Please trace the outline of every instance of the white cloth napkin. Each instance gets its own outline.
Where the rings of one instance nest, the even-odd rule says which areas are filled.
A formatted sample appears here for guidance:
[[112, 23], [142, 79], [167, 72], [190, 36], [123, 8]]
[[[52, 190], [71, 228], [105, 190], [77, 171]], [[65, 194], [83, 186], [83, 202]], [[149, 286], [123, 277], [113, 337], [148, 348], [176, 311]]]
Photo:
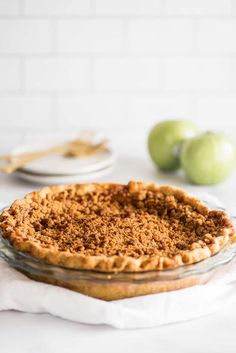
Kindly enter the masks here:
[[[36, 313], [49, 313], [56, 316], [86, 324], [106, 324], [118, 328], [139, 328], [150, 327], [189, 320], [213, 313], [236, 301], [236, 271], [228, 273], [223, 277], [205, 284], [175, 291], [132, 298], [108, 302], [83, 295], [66, 289], [51, 285], [34, 281], [12, 268], [2, 260], [0, 262], [0, 310], [8, 310], [12, 309], [25, 312]], [[219, 201], [209, 195], [201, 195], [204, 199], [212, 202], [216, 205], [220, 205]]]

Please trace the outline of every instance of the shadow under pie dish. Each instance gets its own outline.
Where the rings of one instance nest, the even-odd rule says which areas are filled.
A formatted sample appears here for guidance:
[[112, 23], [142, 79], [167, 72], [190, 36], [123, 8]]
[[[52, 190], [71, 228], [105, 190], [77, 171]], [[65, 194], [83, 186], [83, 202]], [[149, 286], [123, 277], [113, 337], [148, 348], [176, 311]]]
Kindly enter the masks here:
[[[0, 215], [0, 227], [3, 239], [2, 256], [11, 264], [34, 279], [63, 286], [91, 296], [107, 300], [111, 300], [183, 288], [208, 281], [211, 271], [220, 264], [227, 263], [234, 257], [234, 247], [230, 246], [235, 240], [234, 224], [225, 211], [210, 208], [200, 200], [188, 195], [182, 190], [174, 187], [138, 182], [131, 182], [127, 185], [103, 183], [70, 185], [44, 188], [40, 191], [29, 194], [22, 200], [18, 200]], [[212, 256], [219, 252], [218, 256]]]

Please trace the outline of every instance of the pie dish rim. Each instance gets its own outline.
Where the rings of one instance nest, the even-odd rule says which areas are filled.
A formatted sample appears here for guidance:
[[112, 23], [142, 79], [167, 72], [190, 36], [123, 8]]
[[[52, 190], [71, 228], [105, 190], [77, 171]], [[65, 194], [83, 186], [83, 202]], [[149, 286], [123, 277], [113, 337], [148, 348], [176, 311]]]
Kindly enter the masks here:
[[[175, 290], [206, 283], [213, 279], [216, 279], [227, 271], [231, 270], [235, 268], [236, 252], [236, 242], [230, 246], [225, 248], [217, 254], [203, 261], [190, 265], [170, 269], [141, 272], [117, 272], [119, 273], [103, 272], [94, 270], [78, 269], [61, 267], [57, 265], [46, 263], [14, 249], [7, 240], [3, 239], [0, 234], [0, 257], [13, 267], [34, 280], [67, 288], [89, 296], [108, 301], [133, 297], [142, 295], [153, 294]], [[236, 225], [236, 219], [234, 216], [231, 221]], [[8, 242], [9, 248], [7, 246]]]

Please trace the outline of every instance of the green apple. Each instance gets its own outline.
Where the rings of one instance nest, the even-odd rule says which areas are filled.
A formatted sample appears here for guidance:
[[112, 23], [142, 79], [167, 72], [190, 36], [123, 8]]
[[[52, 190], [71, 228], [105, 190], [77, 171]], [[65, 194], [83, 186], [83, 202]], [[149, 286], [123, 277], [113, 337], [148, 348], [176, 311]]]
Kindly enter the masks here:
[[185, 142], [182, 147], [180, 157], [182, 166], [188, 179], [193, 183], [201, 185], [207, 185], [219, 183], [227, 178], [234, 168], [236, 159], [236, 152], [235, 145], [227, 135], [220, 133], [213, 133], [209, 132], [200, 135]]
[[163, 121], [155, 125], [151, 130], [148, 137], [148, 147], [150, 155], [155, 164], [163, 171], [172, 171], [176, 170], [180, 167], [179, 152], [178, 154], [179, 147], [183, 141], [196, 135], [197, 130], [196, 126], [193, 122], [186, 120], [169, 120], [167, 121]]

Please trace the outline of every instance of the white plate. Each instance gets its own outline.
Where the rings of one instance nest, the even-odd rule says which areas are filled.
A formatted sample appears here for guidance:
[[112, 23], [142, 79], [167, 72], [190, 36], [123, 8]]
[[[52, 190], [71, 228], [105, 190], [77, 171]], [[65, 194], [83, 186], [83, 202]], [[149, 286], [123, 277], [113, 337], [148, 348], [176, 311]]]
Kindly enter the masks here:
[[[110, 149], [93, 156], [81, 158], [82, 159], [67, 158], [60, 155], [54, 154], [35, 160], [29, 163], [25, 166], [21, 168], [21, 171], [44, 175], [53, 176], [68, 176], [77, 175], [93, 172], [107, 167], [111, 165], [115, 162], [115, 158], [114, 154]], [[40, 151], [52, 147], [52, 142], [51, 144], [47, 142], [39, 145], [38, 143], [21, 145], [15, 148], [12, 152], [13, 155], [29, 152]]]
[[22, 179], [23, 179], [30, 182], [44, 185], [63, 184], [70, 184], [80, 182], [95, 181], [95, 180], [104, 176], [108, 174], [113, 170], [113, 166], [112, 165], [105, 168], [97, 170], [97, 171], [85, 174], [71, 175], [62, 175], [58, 176], [46, 175], [40, 175], [17, 170], [15, 173], [15, 175]]

